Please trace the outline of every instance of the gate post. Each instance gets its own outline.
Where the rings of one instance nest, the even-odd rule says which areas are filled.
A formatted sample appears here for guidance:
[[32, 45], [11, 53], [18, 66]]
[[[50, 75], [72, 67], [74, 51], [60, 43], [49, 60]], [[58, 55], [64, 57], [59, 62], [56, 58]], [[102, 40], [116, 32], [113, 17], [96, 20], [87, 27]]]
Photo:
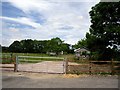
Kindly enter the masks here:
[[16, 56], [16, 58], [14, 66], [14, 71], [17, 72], [18, 70], [18, 56]]
[[68, 61], [69, 60], [65, 59], [65, 74], [67, 74], [68, 68]]

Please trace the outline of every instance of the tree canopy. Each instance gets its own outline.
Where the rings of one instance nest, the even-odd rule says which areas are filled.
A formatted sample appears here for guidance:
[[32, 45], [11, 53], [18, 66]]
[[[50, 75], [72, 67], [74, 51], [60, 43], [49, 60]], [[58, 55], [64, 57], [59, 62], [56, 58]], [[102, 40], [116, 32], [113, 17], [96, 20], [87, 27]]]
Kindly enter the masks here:
[[53, 38], [50, 40], [32, 40], [30, 39], [18, 41], [14, 41], [8, 48], [8, 49], [10, 52], [14, 52], [29, 53], [41, 53], [52, 52], [56, 52], [57, 53], [63, 51], [69, 53], [70, 52], [70, 48], [68, 47], [71, 45], [64, 43], [65, 42], [60, 39], [60, 38], [56, 37], [57, 38]]
[[73, 45], [74, 50], [75, 49], [82, 48], [87, 48], [87, 43], [86, 39], [82, 39], [78, 41], [77, 44]]
[[99, 55], [99, 59], [107, 59], [116, 58], [114, 57], [118, 54], [115, 53], [119, 53], [120, 39], [120, 2], [101, 2], [99, 3], [93, 7], [92, 6], [92, 10], [88, 13], [90, 13], [91, 20], [91, 24], [90, 28], [89, 33], [86, 34], [87, 46], [91, 51], [97, 51]]

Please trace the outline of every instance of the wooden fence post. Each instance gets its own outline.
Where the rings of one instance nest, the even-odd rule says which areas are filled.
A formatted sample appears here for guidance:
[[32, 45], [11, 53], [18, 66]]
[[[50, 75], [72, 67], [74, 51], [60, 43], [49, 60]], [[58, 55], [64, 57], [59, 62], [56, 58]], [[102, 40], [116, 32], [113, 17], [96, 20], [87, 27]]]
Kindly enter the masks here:
[[17, 72], [18, 70], [18, 56], [16, 56], [16, 59], [14, 65], [14, 71]]
[[14, 71], [15, 73], [16, 65], [16, 58], [14, 58], [16, 57], [12, 58], [14, 62]]
[[89, 61], [89, 73], [91, 76], [91, 61]]
[[111, 74], [114, 75], [114, 62], [112, 58], [111, 63]]
[[68, 70], [68, 61], [69, 60], [65, 59], [65, 74], [67, 74]]

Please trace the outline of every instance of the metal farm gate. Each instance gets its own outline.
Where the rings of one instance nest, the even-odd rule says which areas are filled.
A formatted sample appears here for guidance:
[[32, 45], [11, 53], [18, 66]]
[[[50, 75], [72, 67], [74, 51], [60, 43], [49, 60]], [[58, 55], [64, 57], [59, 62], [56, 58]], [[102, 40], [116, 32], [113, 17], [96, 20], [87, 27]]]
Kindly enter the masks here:
[[45, 57], [31, 56], [17, 56], [16, 59], [16, 63], [17, 67], [16, 65], [16, 71], [21, 71], [34, 72], [49, 73], [58, 73], [63, 74], [61, 73], [66, 73], [66, 66], [65, 59], [64, 58], [56, 57]]

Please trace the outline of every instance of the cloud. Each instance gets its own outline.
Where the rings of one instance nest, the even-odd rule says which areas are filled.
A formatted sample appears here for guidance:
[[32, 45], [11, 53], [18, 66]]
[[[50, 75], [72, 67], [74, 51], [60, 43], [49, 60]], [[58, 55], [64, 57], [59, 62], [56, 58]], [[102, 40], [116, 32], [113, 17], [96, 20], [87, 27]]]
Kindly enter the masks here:
[[13, 41], [17, 40], [21, 40], [22, 38], [21, 32], [20, 32], [19, 28], [12, 27], [8, 27], [8, 23], [5, 23], [3, 20], [2, 25], [2, 45], [5, 46], [9, 46]]
[[0, 19], [0, 45], [2, 45], [2, 21]]
[[8, 0], [6, 1], [12, 4], [12, 5], [24, 11], [25, 13], [33, 10], [34, 12], [34, 10], [38, 10], [41, 11], [50, 9], [51, 6], [53, 6], [49, 3], [43, 0], [23, 0], [25, 1], [19, 0]]
[[[56, 2], [60, 2], [58, 3], [63, 2], [100, 2], [100, 0], [34, 0], [35, 2], [38, 1], [43, 1]], [[11, 0], [3, 0], [5, 1], [1, 1], [3, 2], [7, 2]], [[25, 0], [28, 1], [32, 1], [30, 0]], [[16, 1], [14, 0], [12, 0], [12, 1]]]
[[16, 22], [27, 25], [32, 26], [34, 28], [40, 28], [42, 26], [38, 23], [36, 23], [32, 20], [30, 18], [22, 17], [15, 18], [7, 17], [2, 16], [1, 18], [0, 16], [0, 19], [8, 20]]
[[[50, 39], [54, 37], [59, 37], [65, 41], [66, 43], [73, 44], [77, 43], [77, 41], [85, 37], [85, 33], [89, 30], [90, 22], [89, 11], [92, 6], [94, 6], [97, 1], [93, 2], [75, 2], [68, 1], [64, 2], [56, 1], [56, 2], [49, 0], [23, 0], [25, 1], [19, 0], [7, 0], [8, 4], [9, 3], [16, 8], [17, 8], [24, 12], [25, 13], [24, 17], [22, 17], [17, 14], [19, 16], [14, 17], [10, 17], [4, 16], [0, 17], [6, 25], [7, 26], [3, 26], [4, 31], [3, 32], [5, 36], [3, 36], [4, 40], [5, 41], [5, 38], [7, 41], [5, 42], [4, 43], [4, 45], [10, 45], [10, 42], [12, 42], [14, 40], [19, 40], [26, 39], [28, 38], [41, 40]], [[17, 27], [15, 23], [8, 25], [10, 23], [4, 22], [7, 21], [13, 21], [19, 23], [21, 27]], [[24, 27], [20, 24], [25, 24], [23, 25], [34, 27], [32, 28]], [[35, 13], [35, 17], [34, 15]], [[8, 11], [9, 13], [9, 10]], [[10, 38], [10, 41], [9, 40]]]

